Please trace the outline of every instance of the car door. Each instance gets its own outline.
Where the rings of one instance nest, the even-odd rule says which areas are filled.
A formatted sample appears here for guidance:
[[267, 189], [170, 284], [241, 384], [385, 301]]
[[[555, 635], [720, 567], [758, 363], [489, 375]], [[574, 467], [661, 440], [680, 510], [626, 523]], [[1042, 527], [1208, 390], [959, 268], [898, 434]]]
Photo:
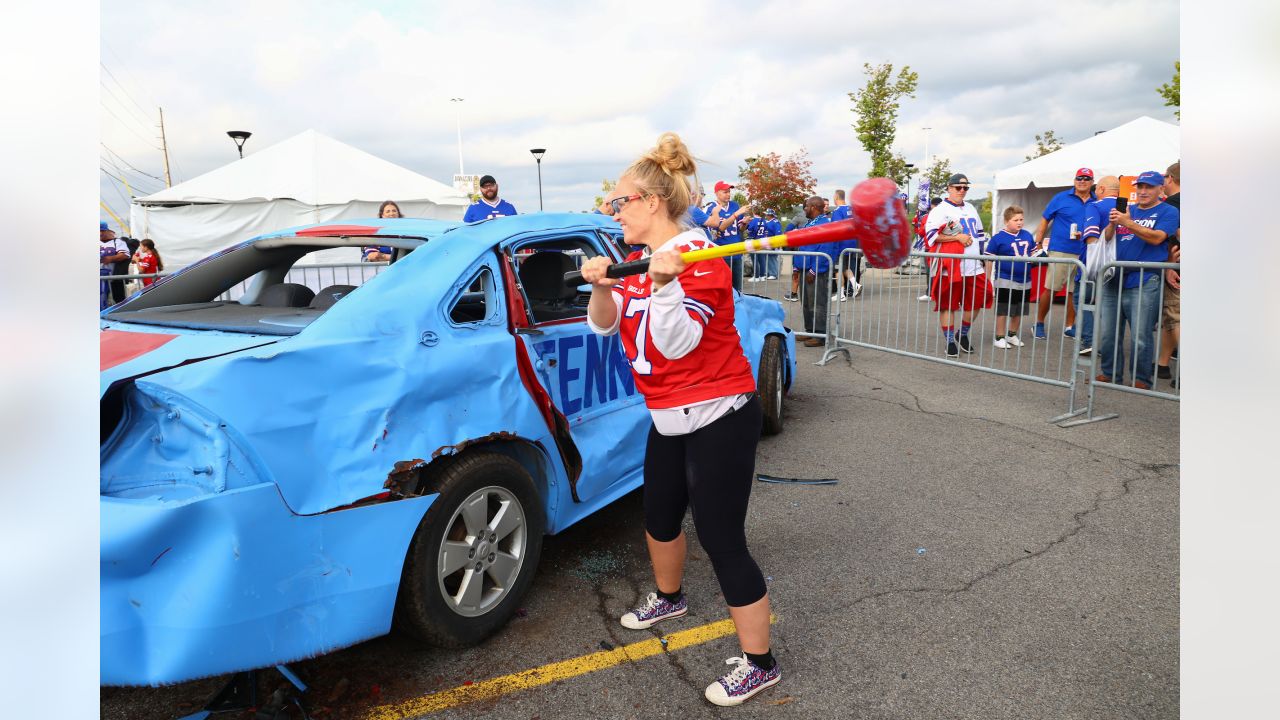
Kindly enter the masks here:
[[588, 502], [602, 494], [640, 481], [644, 452], [650, 420], [642, 396], [638, 393], [618, 335], [597, 336], [585, 321], [588, 294], [563, 286], [563, 273], [580, 265], [581, 259], [603, 253], [619, 261], [619, 252], [610, 239], [594, 231], [585, 230], [577, 232], [559, 232], [524, 238], [506, 248], [507, 260], [514, 266], [524, 300], [527, 326], [517, 332], [528, 350], [540, 382], [567, 421], [572, 438], [582, 458], [582, 470], [575, 487], [579, 501]]

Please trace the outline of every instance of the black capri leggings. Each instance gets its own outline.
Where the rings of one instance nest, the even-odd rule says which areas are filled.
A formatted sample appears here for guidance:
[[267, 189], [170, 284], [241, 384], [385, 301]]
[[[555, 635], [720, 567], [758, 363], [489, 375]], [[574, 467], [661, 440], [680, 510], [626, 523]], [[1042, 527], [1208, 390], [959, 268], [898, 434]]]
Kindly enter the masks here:
[[762, 573], [748, 551], [745, 533], [745, 520], [754, 474], [755, 453], [762, 422], [762, 411], [759, 399], [753, 396], [743, 407], [690, 434], [664, 437], [651, 426], [645, 455], [643, 497], [646, 530], [656, 541], [670, 542], [679, 536], [686, 507], [692, 506], [694, 522], [700, 543], [709, 556], [728, 606], [739, 607], [752, 604], [765, 596], [766, 588]]

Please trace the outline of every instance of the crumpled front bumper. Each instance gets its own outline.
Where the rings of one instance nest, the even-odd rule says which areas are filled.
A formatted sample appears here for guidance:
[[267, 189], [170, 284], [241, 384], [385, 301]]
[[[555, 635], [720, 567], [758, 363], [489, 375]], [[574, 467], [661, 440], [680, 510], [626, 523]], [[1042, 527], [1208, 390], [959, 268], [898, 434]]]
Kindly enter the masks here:
[[383, 502], [307, 516], [295, 515], [287, 508], [274, 484], [264, 483], [181, 501], [101, 497], [101, 684], [106, 685], [160, 685], [290, 662], [329, 652], [388, 632], [407, 548], [418, 525], [437, 495]]

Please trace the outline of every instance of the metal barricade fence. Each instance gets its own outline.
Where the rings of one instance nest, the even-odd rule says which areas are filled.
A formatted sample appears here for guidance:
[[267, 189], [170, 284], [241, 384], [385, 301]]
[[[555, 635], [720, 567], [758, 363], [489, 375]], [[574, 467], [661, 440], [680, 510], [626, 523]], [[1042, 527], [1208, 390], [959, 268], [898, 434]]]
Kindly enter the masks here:
[[[1032, 288], [1040, 283], [1036, 267], [1048, 271], [1053, 264], [1071, 265], [1072, 276], [1085, 267], [1077, 258], [965, 256], [914, 251], [909, 254], [934, 267], [930, 274], [900, 274], [894, 269], [863, 268], [859, 290], [838, 303], [835, 312], [835, 335], [824, 362], [840, 352], [848, 354], [851, 347], [863, 347], [1014, 378], [1029, 380], [1070, 390], [1066, 413], [1049, 420], [1054, 423], [1076, 415], [1074, 387], [1087, 375], [1088, 360], [1081, 357], [1081, 333], [1065, 334], [1064, 312], [1051, 303], [1045, 320], [1046, 338], [1035, 338], [1037, 303], [1032, 300]], [[982, 282], [958, 282], [949, 287], [960, 294], [944, 291], [942, 297], [956, 307], [947, 326], [954, 328], [955, 346], [950, 348], [927, 279], [936, 274], [938, 261], [966, 260], [1027, 265], [1028, 289], [1017, 293], [997, 288], [992, 268], [984, 266], [985, 292]], [[862, 250], [849, 248], [841, 253], [851, 267], [862, 262]], [[971, 308], [971, 326], [964, 332], [965, 308]], [[997, 297], [1007, 301], [1002, 317]]]
[[[358, 286], [375, 276], [391, 263], [384, 262], [332, 263], [305, 265], [295, 265], [288, 271], [283, 282], [302, 284], [316, 292], [332, 285], [347, 285]], [[100, 276], [99, 281], [140, 281], [144, 279], [157, 279], [173, 275], [176, 271], [165, 271], [157, 273]], [[236, 284], [214, 299], [221, 301], [239, 300], [247, 290], [250, 279]], [[141, 289], [140, 285], [137, 289], [126, 293], [126, 298]], [[125, 298], [117, 298], [114, 302], [119, 302]]]
[[[1160, 361], [1167, 346], [1163, 332], [1165, 328], [1179, 325], [1180, 293], [1165, 282], [1166, 270], [1180, 271], [1180, 263], [1148, 263], [1128, 261], [1113, 261], [1100, 266], [1096, 283], [1090, 283], [1096, 310], [1093, 349], [1088, 365], [1088, 387], [1086, 407], [1069, 413], [1068, 417], [1085, 416], [1081, 419], [1060, 423], [1065, 428], [1115, 418], [1117, 413], [1095, 415], [1096, 390], [1102, 388], [1179, 401], [1181, 388], [1180, 365], [1176, 356], [1167, 357], [1171, 378], [1159, 378]], [[1168, 381], [1167, 389], [1160, 389], [1161, 380]]]
[[769, 263], [770, 268], [776, 267], [777, 273], [770, 279], [766, 274], [758, 278], [749, 273], [743, 282], [743, 292], [780, 301], [786, 314], [784, 322], [800, 338], [821, 340], [818, 346], [829, 347], [834, 333], [834, 321], [831, 315], [831, 294], [832, 262], [826, 271], [814, 274], [809, 282], [804, 282], [801, 274], [794, 271], [797, 257], [827, 257], [821, 253], [798, 251], [766, 251], [752, 254], [753, 265]]

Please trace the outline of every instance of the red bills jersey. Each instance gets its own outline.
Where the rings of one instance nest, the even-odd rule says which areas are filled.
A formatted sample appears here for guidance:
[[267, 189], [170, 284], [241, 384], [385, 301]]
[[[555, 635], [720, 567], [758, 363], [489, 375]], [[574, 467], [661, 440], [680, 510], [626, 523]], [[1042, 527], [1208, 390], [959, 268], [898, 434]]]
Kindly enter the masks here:
[[[684, 292], [683, 310], [703, 328], [701, 338], [694, 350], [677, 359], [666, 358], [656, 348], [650, 334], [648, 310], [652, 291], [652, 282], [648, 275], [626, 277], [612, 290], [621, 299], [619, 331], [624, 350], [631, 364], [637, 387], [644, 396], [648, 407], [654, 409], [678, 407], [723, 397], [756, 391], [750, 364], [743, 352], [734, 321], [734, 306], [729, 266], [722, 258], [690, 264], [677, 278]], [[679, 252], [716, 246], [699, 231], [682, 234], [673, 249]], [[642, 251], [635, 251], [625, 259], [630, 261], [642, 258]]]

